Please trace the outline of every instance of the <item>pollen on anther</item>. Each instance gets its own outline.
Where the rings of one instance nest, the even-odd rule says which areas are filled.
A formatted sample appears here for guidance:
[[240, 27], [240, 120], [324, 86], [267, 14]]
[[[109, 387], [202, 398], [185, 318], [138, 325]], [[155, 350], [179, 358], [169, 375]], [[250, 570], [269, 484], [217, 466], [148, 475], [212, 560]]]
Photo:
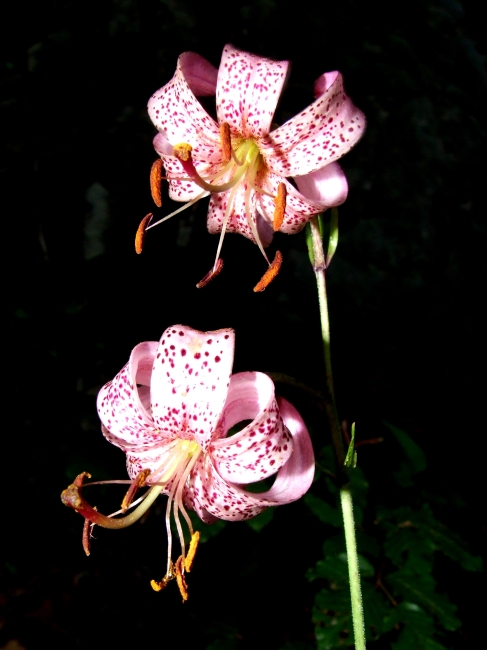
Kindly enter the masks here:
[[261, 279], [253, 289], [254, 292], [260, 292], [264, 291], [267, 286], [272, 282], [279, 272], [282, 264], [282, 254], [278, 251], [277, 251], [274, 259], [267, 270], [264, 274]]
[[198, 545], [200, 537], [200, 531], [195, 531], [191, 539], [189, 549], [184, 561], [184, 569], [189, 573], [191, 570]]
[[158, 592], [164, 589], [172, 578], [174, 576], [167, 575], [159, 582], [152, 580], [150, 581], [151, 586], [154, 591]]
[[163, 164], [161, 159], [157, 159], [153, 164], [151, 168], [150, 177], [150, 183], [151, 195], [153, 200], [157, 207], [162, 207], [162, 195], [161, 188], [162, 176]]
[[277, 194], [275, 200], [275, 206], [273, 218], [273, 229], [276, 233], [280, 228], [283, 222], [286, 208], [287, 189], [285, 183], [279, 183]]
[[148, 213], [141, 221], [138, 227], [135, 238], [135, 249], [137, 254], [140, 254], [142, 252], [145, 238], [146, 231], [153, 217], [153, 213]]
[[175, 574], [176, 580], [184, 603], [188, 600], [188, 595], [187, 584], [184, 576], [182, 564], [182, 556], [180, 556], [177, 561], [175, 565]]
[[220, 137], [222, 149], [222, 153], [223, 161], [227, 163], [230, 159], [232, 154], [231, 144], [230, 129], [229, 124], [224, 122], [220, 126]]

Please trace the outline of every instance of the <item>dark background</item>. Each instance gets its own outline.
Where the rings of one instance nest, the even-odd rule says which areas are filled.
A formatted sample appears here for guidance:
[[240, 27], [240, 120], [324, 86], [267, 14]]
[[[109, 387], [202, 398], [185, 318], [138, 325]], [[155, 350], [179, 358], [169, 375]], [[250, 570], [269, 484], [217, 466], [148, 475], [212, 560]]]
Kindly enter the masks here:
[[[284, 372], [316, 389], [323, 388], [317, 301], [303, 235], [276, 237], [275, 244], [285, 255], [282, 273], [263, 295], [251, 290], [266, 268], [256, 247], [242, 237], [227, 236], [223, 251], [225, 269], [216, 281], [200, 292], [193, 286], [211, 268], [218, 240], [205, 232], [206, 201], [150, 232], [143, 255], [133, 253], [133, 236], [139, 221], [152, 207], [148, 185], [154, 130], [145, 111], [149, 96], [172, 77], [179, 53], [195, 50], [217, 65], [225, 42], [270, 58], [292, 60], [292, 73], [276, 117], [280, 124], [312, 101], [312, 83], [324, 71], [340, 69], [348, 92], [369, 119], [365, 138], [342, 161], [350, 186], [350, 197], [340, 211], [340, 245], [328, 275], [335, 379], [341, 418], [357, 422], [358, 439], [386, 436], [382, 447], [363, 447], [359, 460], [370, 481], [395, 498], [383, 477], [391, 460], [383, 419], [406, 429], [426, 453], [429, 462], [427, 486], [436, 499], [437, 513], [478, 555], [485, 532], [485, 513], [479, 495], [483, 487], [484, 371], [485, 189], [487, 82], [482, 21], [475, 1], [415, 1], [387, 8], [377, 1], [324, 3], [319, 11], [305, 0], [289, 12], [272, 0], [245, 3], [113, 0], [76, 2], [11, 3], [1, 27], [1, 95], [4, 298], [7, 322], [3, 449], [2, 606], [0, 646], [10, 649], [127, 647], [176, 642], [201, 649], [226, 635], [238, 640], [238, 647], [282, 648], [286, 641], [313, 640], [310, 614], [313, 592], [301, 576], [315, 561], [321, 538], [311, 538], [302, 503], [280, 509], [273, 523], [258, 536], [244, 524], [229, 525], [198, 555], [199, 573], [192, 574], [190, 602], [182, 608], [176, 593], [151, 594], [147, 581], [163, 571], [166, 550], [163, 520], [154, 516], [125, 533], [100, 532], [91, 557], [85, 558], [80, 547], [81, 519], [61, 506], [58, 494], [80, 470], [101, 478], [125, 478], [123, 455], [101, 437], [95, 407], [96, 392], [122, 367], [137, 342], [158, 339], [165, 327], [179, 322], [204, 330], [233, 326], [237, 333], [235, 369]], [[455, 596], [464, 624], [463, 634], [451, 638], [452, 648], [474, 643], [480, 609], [474, 592], [479, 576], [451, 576], [462, 581]], [[323, 443], [322, 416], [302, 395], [289, 394], [309, 420], [317, 449]], [[260, 620], [269, 620], [263, 637], [256, 629]]]

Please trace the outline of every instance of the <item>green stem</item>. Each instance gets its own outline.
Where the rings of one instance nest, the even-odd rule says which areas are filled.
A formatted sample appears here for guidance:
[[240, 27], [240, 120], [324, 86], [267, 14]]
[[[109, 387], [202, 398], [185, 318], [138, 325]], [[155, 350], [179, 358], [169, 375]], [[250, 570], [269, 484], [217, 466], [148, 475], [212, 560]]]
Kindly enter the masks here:
[[339, 468], [343, 468], [345, 456], [342, 438], [342, 434], [335, 401], [334, 387], [331, 360], [330, 331], [329, 319], [327, 301], [325, 270], [326, 266], [321, 234], [317, 216], [310, 221], [313, 250], [313, 269], [315, 273], [317, 285], [325, 363], [326, 393], [325, 406], [327, 413], [331, 431], [332, 440]]
[[354, 520], [352, 496], [349, 485], [345, 485], [340, 490], [340, 495], [344, 525], [349, 576], [351, 599], [355, 646], [356, 650], [365, 650], [365, 632], [361, 589]]
[[[326, 265], [318, 217], [314, 217], [310, 222], [313, 256], [313, 269], [315, 273], [317, 285], [325, 363], [326, 389], [326, 396], [325, 405], [328, 417], [332, 440], [338, 464], [339, 474], [343, 476], [345, 455], [342, 438], [342, 434], [336, 406], [331, 360], [330, 333], [325, 274]], [[365, 650], [365, 633], [361, 589], [359, 572], [352, 497], [348, 481], [340, 486], [340, 495], [344, 525], [350, 586], [355, 645], [356, 650]]]

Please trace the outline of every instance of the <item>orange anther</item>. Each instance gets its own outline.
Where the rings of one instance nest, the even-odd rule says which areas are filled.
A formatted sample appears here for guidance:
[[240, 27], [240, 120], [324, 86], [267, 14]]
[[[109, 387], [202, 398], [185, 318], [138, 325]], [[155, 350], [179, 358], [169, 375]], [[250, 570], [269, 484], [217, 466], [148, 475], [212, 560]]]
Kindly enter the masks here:
[[274, 279], [277, 275], [281, 267], [282, 263], [282, 254], [278, 250], [273, 261], [258, 283], [254, 288], [254, 292], [262, 292]]
[[162, 174], [163, 164], [161, 159], [157, 159], [153, 164], [151, 168], [150, 177], [150, 181], [151, 195], [157, 207], [161, 207], [162, 203], [161, 182], [163, 177]]
[[275, 206], [273, 218], [273, 226], [274, 232], [277, 232], [280, 228], [283, 222], [286, 208], [286, 203], [287, 191], [285, 183], [279, 183], [277, 194], [275, 200]]
[[153, 580], [150, 581], [151, 586], [154, 591], [158, 592], [164, 589], [172, 578], [174, 576], [170, 576], [166, 575], [160, 582]]
[[150, 473], [150, 469], [145, 469], [140, 472], [133, 481], [128, 490], [123, 500], [121, 505], [122, 513], [125, 513], [131, 504], [134, 498], [136, 493], [144, 484], [146, 479]]
[[177, 561], [175, 565], [175, 572], [176, 580], [184, 603], [188, 599], [188, 595], [187, 584], [184, 575], [182, 565], [181, 567], [183, 558], [180, 556]]
[[196, 552], [198, 545], [200, 537], [200, 532], [196, 531], [192, 536], [189, 547], [188, 552], [185, 558], [184, 565], [184, 569], [189, 573], [191, 570]]
[[219, 258], [216, 263], [216, 264], [204, 277], [201, 281], [197, 283], [196, 288], [203, 288], [220, 273], [223, 267], [223, 259]]
[[145, 238], [145, 234], [146, 230], [152, 219], [153, 215], [152, 213], [148, 213], [142, 220], [139, 225], [137, 231], [135, 239], [135, 249], [137, 254], [140, 254], [142, 251]]
[[227, 122], [220, 124], [220, 137], [222, 149], [223, 162], [228, 162], [232, 155], [231, 141], [230, 132], [230, 128]]
[[182, 161], [188, 161], [191, 157], [192, 146], [187, 143], [179, 143], [173, 147], [173, 155]]

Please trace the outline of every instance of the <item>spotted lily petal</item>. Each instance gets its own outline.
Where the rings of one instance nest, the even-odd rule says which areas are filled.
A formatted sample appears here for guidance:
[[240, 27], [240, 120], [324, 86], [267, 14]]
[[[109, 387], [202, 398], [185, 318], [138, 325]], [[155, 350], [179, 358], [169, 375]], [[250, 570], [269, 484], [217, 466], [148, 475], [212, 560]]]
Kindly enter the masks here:
[[344, 91], [342, 75], [337, 72], [327, 74], [327, 83], [324, 84], [325, 90], [311, 105], [270, 134], [262, 146], [262, 153], [267, 164], [274, 173], [284, 176], [298, 176], [311, 173], [337, 160], [347, 153], [361, 137], [365, 128], [365, 118], [362, 112], [355, 107]]
[[107, 383], [98, 394], [97, 405], [99, 416], [104, 426], [104, 434], [112, 443], [127, 451], [128, 449], [139, 450], [153, 446], [155, 442], [160, 442], [161, 437], [156, 430], [151, 413], [148, 409], [148, 388], [150, 384], [153, 363], [158, 346], [157, 342], [146, 342], [138, 345], [132, 351], [129, 361], [116, 376], [113, 380]]
[[151, 409], [155, 424], [162, 433], [170, 433], [183, 439], [194, 440], [205, 450], [220, 417], [226, 399], [233, 362], [234, 344], [234, 330], [226, 329], [210, 332], [200, 332], [186, 326], [175, 326], [166, 330], [160, 341], [152, 370], [151, 385]]
[[225, 45], [218, 74], [217, 91], [217, 111], [219, 123], [226, 122], [231, 126], [232, 130], [245, 138], [261, 138], [269, 133], [274, 114], [287, 74], [289, 61], [274, 61], [239, 50], [230, 45]]
[[[287, 400], [279, 399], [279, 406], [284, 424], [291, 436], [293, 451], [288, 460], [280, 469], [273, 485], [268, 491], [260, 493], [252, 493], [235, 484], [225, 481], [216, 466], [214, 454], [199, 459], [191, 476], [189, 489], [190, 502], [203, 520], [209, 523], [216, 518], [234, 521], [252, 518], [269, 506], [282, 505], [297, 500], [310, 488], [314, 475], [314, 456], [308, 432], [304, 422], [294, 407]], [[233, 404], [232, 408], [236, 411], [240, 409], [245, 413], [243, 390], [241, 396], [241, 404]], [[253, 480], [259, 480], [257, 475]], [[254, 373], [241, 373], [245, 375]]]
[[273, 474], [287, 462], [293, 450], [292, 441], [279, 413], [274, 391], [274, 384], [266, 374], [246, 372], [237, 374], [232, 376], [220, 426], [224, 430], [228, 430], [236, 423], [245, 420], [253, 421], [233, 436], [215, 441], [212, 445], [211, 454], [214, 466], [223, 479], [233, 483], [244, 484], [264, 479]]
[[[150, 98], [148, 105], [149, 116], [158, 129], [173, 146], [179, 143], [188, 143], [193, 147], [195, 158], [209, 162], [221, 162], [222, 158], [220, 143], [219, 127], [203, 108], [193, 92], [185, 76], [188, 68], [185, 64], [185, 55], [181, 55], [178, 60], [176, 71], [173, 79]], [[192, 74], [190, 80], [194, 81]]]

